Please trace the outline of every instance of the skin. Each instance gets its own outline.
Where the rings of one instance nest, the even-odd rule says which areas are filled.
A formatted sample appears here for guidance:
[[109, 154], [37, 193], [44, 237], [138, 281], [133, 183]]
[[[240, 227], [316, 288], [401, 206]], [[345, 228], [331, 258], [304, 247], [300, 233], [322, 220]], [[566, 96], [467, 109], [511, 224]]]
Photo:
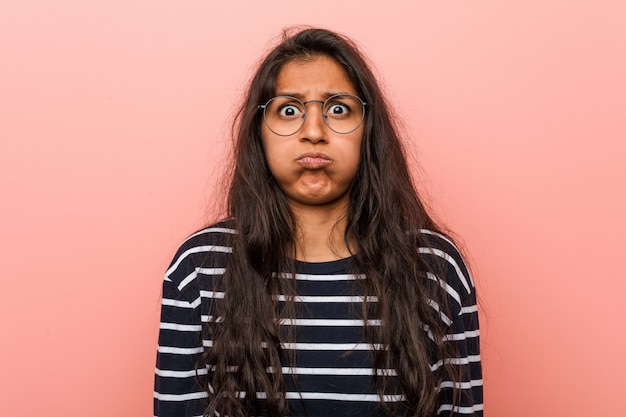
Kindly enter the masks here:
[[[271, 172], [286, 196], [297, 221], [296, 240], [296, 259], [308, 261], [327, 261], [349, 256], [350, 252], [344, 241], [345, 221], [349, 200], [348, 190], [359, 166], [361, 143], [363, 139], [364, 123], [356, 130], [347, 134], [340, 134], [329, 129], [322, 119], [322, 106], [318, 103], [309, 103], [307, 107], [307, 115], [303, 127], [291, 136], [277, 136], [262, 123], [262, 141], [266, 158]], [[358, 94], [339, 64], [324, 55], [308, 60], [293, 61], [284, 65], [277, 77], [276, 95], [292, 95], [303, 101], [314, 100], [324, 100], [331, 95], [341, 93]]]

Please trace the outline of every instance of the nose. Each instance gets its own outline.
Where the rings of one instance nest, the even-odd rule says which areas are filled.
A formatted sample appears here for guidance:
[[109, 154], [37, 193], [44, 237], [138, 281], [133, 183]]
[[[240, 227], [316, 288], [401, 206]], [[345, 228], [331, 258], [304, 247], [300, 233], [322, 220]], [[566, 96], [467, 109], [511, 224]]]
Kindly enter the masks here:
[[[306, 105], [306, 114], [304, 119], [304, 123], [300, 131], [302, 140], [307, 140], [313, 143], [326, 142], [326, 124], [323, 117], [323, 109], [322, 111], [323, 101], [312, 100], [305, 103]], [[320, 103], [320, 105], [309, 105], [312, 103]]]

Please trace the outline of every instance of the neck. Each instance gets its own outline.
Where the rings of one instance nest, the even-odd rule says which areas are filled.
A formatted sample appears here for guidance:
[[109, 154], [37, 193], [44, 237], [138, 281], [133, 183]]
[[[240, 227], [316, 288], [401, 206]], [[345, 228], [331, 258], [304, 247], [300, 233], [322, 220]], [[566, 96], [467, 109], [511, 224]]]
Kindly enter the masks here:
[[333, 207], [323, 206], [307, 206], [291, 205], [296, 221], [295, 247], [297, 260], [308, 262], [325, 262], [344, 258], [351, 255], [351, 251], [345, 241], [345, 232], [347, 224], [347, 202]]

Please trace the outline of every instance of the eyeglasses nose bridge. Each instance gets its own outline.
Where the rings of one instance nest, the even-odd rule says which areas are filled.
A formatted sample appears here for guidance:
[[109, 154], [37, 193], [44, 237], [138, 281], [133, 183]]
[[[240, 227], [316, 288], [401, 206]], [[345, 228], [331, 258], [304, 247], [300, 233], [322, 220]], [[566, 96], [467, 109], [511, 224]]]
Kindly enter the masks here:
[[306, 120], [308, 113], [308, 109], [307, 111], [306, 105], [310, 103], [318, 103], [322, 104], [322, 105], [321, 113], [322, 119], [325, 123], [327, 119], [325, 114], [324, 113], [324, 108], [326, 104], [326, 101], [320, 100], [310, 100], [302, 102], [304, 110], [304, 112], [303, 119]]

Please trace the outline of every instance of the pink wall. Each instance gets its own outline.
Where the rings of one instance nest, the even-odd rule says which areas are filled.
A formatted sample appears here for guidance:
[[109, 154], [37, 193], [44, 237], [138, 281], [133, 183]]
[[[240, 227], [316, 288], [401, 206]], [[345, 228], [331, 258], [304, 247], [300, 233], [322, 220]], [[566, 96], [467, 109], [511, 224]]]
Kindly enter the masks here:
[[483, 305], [483, 343], [487, 414], [494, 417], [626, 415], [624, 388], [626, 340], [624, 333], [626, 274], [623, 266], [626, 202], [626, 3], [620, 0], [588, 2], [556, 1], [438, 1], [378, 3], [352, 0], [305, 2], [264, 1], [264, 9], [240, 2], [138, 0], [134, 1], [92, 2], [30, 0], [0, 3], [0, 157], [2, 285], [0, 305], [0, 416], [149, 416], [161, 277], [180, 239], [202, 224], [225, 147], [228, 119], [256, 60], [282, 26], [298, 23], [321, 25], [347, 33], [360, 42], [377, 67], [406, 124], [421, 171], [421, 184], [432, 196], [434, 209], [463, 239], [472, 256]]

